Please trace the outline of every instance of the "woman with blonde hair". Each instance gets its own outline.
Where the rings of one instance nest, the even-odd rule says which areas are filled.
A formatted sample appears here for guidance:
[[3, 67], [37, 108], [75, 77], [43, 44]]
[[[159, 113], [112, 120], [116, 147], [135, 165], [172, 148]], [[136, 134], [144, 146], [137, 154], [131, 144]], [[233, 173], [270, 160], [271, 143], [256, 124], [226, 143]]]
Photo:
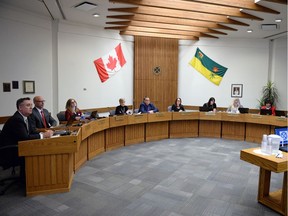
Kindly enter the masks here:
[[237, 98], [233, 100], [232, 104], [228, 107], [227, 112], [232, 113], [239, 113], [239, 110], [237, 109], [242, 108], [243, 108], [243, 107], [240, 102], [240, 100], [241, 99]]

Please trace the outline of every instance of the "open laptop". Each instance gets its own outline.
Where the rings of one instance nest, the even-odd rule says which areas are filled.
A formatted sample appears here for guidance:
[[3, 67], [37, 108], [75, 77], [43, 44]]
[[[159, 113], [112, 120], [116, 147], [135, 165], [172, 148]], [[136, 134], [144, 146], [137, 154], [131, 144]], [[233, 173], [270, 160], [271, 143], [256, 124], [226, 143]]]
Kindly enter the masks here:
[[199, 109], [200, 112], [208, 112], [208, 108], [206, 107], [200, 106]]
[[276, 110], [275, 112], [276, 116], [285, 116], [285, 112], [284, 111]]
[[260, 109], [260, 115], [272, 115], [272, 110], [264, 109]]
[[243, 108], [238, 108], [239, 112], [243, 114], [246, 113], [250, 112], [249, 111], [249, 108], [245, 108], [241, 107]]
[[288, 150], [288, 127], [275, 127], [274, 132], [275, 134], [280, 136], [282, 138], [280, 142], [280, 145], [279, 150], [287, 152]]

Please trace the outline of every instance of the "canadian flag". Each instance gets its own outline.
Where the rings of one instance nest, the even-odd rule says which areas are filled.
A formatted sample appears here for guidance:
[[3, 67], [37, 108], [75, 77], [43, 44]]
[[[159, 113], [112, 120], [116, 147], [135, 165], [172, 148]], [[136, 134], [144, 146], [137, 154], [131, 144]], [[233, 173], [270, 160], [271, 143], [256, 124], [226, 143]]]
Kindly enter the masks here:
[[126, 61], [123, 54], [121, 46], [121, 43], [119, 43], [115, 48], [115, 49], [111, 51], [106, 55], [94, 61], [95, 66], [99, 76], [102, 83], [104, 82], [114, 75], [125, 65]]

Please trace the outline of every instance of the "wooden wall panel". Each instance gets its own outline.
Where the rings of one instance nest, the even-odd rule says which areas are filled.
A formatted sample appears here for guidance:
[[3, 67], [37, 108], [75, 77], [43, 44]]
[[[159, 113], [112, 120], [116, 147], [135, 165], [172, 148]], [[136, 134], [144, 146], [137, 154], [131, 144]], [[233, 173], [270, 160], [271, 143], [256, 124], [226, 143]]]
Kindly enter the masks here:
[[[178, 82], [178, 40], [174, 39], [161, 38], [143, 37], [135, 37], [134, 66], [134, 99], [133, 104], [134, 108], [139, 108], [140, 103], [143, 101], [143, 97], [146, 96], [150, 97], [152, 103], [162, 111], [167, 111], [167, 107], [172, 104], [177, 96]], [[160, 66], [161, 72], [157, 75], [152, 71], [156, 66]]]

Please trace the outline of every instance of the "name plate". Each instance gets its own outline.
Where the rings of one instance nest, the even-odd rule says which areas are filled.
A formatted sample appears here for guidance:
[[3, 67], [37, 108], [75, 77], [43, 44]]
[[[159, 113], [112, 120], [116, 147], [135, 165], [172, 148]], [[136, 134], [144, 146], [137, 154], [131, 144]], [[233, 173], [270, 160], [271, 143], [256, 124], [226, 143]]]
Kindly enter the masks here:
[[285, 117], [277, 117], [276, 120], [279, 121], [287, 121], [287, 118]]
[[251, 118], [254, 118], [257, 119], [255, 118], [260, 119], [264, 117], [258, 114], [253, 114], [252, 113]]
[[215, 116], [217, 114], [214, 112], [205, 112], [205, 115], [210, 116]]
[[227, 113], [227, 116], [231, 116], [236, 117], [234, 116], [239, 117], [240, 114], [238, 113]]
[[99, 124], [97, 125], [102, 125], [106, 122], [105, 121], [104, 119], [99, 119], [101, 120], [97, 120], [95, 121]]
[[155, 113], [156, 117], [164, 117], [164, 114], [162, 113], [156, 113], [156, 115]]
[[124, 121], [124, 116], [116, 116], [115, 119], [117, 121]]

